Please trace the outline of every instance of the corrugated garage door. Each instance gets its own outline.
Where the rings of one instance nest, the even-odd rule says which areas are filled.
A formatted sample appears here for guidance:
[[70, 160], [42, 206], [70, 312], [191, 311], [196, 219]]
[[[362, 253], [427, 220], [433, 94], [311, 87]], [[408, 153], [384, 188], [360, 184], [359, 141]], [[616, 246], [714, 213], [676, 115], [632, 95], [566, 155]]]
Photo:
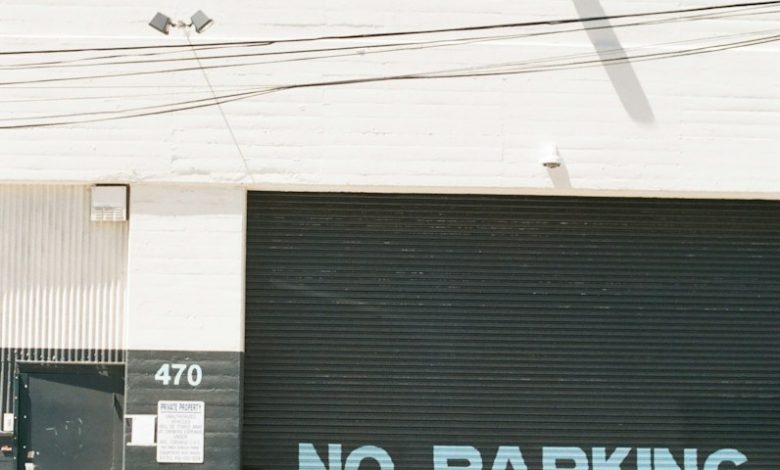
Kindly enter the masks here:
[[[245, 389], [242, 463], [246, 469], [376, 469], [380, 463], [360, 456], [382, 454], [371, 445], [385, 451], [397, 470], [520, 468], [518, 450], [528, 469], [663, 470], [682, 468], [688, 453], [686, 470], [778, 469], [780, 454], [780, 204], [774, 202], [476, 196], [250, 193], [248, 208]], [[434, 466], [434, 446], [461, 446], [437, 449], [443, 459]], [[495, 467], [498, 446], [506, 446]], [[743, 464], [735, 451], [749, 459]]]

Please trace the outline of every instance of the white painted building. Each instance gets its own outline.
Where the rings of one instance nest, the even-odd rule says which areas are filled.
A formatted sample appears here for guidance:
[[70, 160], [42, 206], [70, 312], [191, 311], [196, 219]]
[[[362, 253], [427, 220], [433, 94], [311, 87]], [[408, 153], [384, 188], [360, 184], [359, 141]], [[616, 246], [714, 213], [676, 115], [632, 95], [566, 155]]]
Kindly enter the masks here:
[[[780, 6], [770, 2], [738, 7], [722, 0], [622, 2], [612, 0], [484, 1], [434, 0], [389, 3], [372, 0], [332, 2], [151, 1], [58, 3], [3, 0], [0, 22], [0, 222], [0, 333], [4, 389], [0, 409], [20, 419], [14, 400], [15, 361], [102, 362], [126, 366], [126, 415], [153, 415], [158, 400], [205, 400], [207, 441], [204, 468], [239, 468], [240, 356], [244, 352], [247, 242], [247, 191], [536, 196], [731, 200], [780, 200], [780, 44], [778, 37]], [[99, 184], [128, 185], [128, 222], [89, 222], [90, 188]], [[153, 375], [164, 364], [201, 364], [206, 374], [221, 371], [206, 393], [160, 389]], [[157, 11], [184, 20], [199, 8], [216, 21], [203, 35], [190, 31], [194, 51], [179, 27], [164, 36], [146, 25]], [[157, 468], [154, 447], [123, 446], [125, 469]], [[0, 455], [0, 469], [9, 470], [26, 457], [16, 444]], [[10, 442], [21, 434], [17, 426], [4, 435]], [[560, 168], [548, 168], [542, 163], [560, 158]]]

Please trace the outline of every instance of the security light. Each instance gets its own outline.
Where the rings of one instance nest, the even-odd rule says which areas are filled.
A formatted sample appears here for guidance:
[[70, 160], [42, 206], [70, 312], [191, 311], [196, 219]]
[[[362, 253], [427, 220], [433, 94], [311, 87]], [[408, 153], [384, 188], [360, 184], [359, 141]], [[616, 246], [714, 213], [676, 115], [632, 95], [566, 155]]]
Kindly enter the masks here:
[[170, 25], [171, 26], [175, 25], [170, 18], [162, 13], [158, 12], [153, 18], [150, 22], [149, 25], [156, 30], [164, 34], [169, 34]]
[[199, 10], [191, 16], [191, 23], [194, 27], [197, 33], [201, 33], [213, 25], [214, 21], [205, 14], [202, 10]]
[[548, 145], [543, 148], [541, 153], [539, 157], [539, 161], [545, 168], [550, 169], [554, 169], [559, 168], [563, 164], [563, 160], [559, 153], [558, 147], [555, 145]]
[[194, 27], [197, 33], [201, 33], [213, 25], [214, 21], [201, 10], [199, 10], [191, 16], [191, 22], [188, 23], [184, 21], [175, 21], [163, 14], [158, 12], [154, 17], [149, 24], [151, 27], [160, 32], [167, 35], [171, 27], [180, 28], [185, 28]]

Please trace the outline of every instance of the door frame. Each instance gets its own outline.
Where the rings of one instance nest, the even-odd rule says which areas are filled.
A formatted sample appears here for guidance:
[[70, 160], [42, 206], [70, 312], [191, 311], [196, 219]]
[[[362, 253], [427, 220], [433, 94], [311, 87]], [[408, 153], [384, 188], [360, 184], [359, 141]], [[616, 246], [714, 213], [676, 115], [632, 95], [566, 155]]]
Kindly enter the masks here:
[[16, 418], [13, 441], [14, 445], [14, 457], [16, 469], [23, 470], [26, 459], [22, 454], [20, 440], [20, 396], [21, 375], [32, 373], [89, 374], [99, 373], [103, 371], [108, 371], [110, 377], [113, 377], [118, 390], [121, 390], [120, 403], [122, 414], [119, 421], [119, 425], [113, 430], [120, 437], [114, 441], [114, 460], [118, 465], [117, 469], [124, 469], [125, 414], [126, 368], [124, 362], [108, 362], [104, 363], [86, 362], [61, 362], [55, 363], [30, 360], [16, 361], [14, 373], [13, 388], [13, 412]]

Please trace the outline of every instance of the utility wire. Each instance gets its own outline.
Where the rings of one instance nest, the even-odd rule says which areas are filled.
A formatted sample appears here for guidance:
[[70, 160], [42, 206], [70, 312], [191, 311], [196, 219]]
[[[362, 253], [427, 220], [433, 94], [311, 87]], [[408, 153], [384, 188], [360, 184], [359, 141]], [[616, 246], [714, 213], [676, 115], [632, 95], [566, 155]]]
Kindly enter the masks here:
[[[647, 20], [629, 23], [611, 24], [520, 34], [506, 34], [502, 35], [461, 38], [456, 38], [400, 43], [387, 43], [338, 47], [252, 53], [238, 53], [218, 55], [198, 56], [197, 61], [250, 58], [257, 57], [311, 53], [348, 51], [416, 46], [456, 45], [465, 43], [536, 37], [596, 30], [649, 26], [692, 21], [697, 21], [778, 13], [780, 9], [750, 13], [750, 11], [770, 8], [764, 5], [756, 7], [748, 7], [735, 12], [714, 12], [657, 20]], [[144, 60], [126, 60], [102, 62], [95, 62], [96, 58], [75, 59], [67, 61], [13, 64], [0, 67], [1, 70], [53, 69], [129, 65], [144, 65], [160, 63], [196, 61], [195, 56]], [[188, 71], [192, 69], [167, 69], [158, 73], [166, 73], [180, 71]], [[143, 56], [162, 55], [172, 55], [171, 51], [160, 53], [142, 54]], [[198, 48], [198, 51], [220, 49], [225, 49], [225, 47]], [[103, 58], [125, 58], [121, 55], [103, 56]], [[322, 58], [340, 57], [344, 55], [325, 56]], [[244, 65], [264, 64], [261, 62]], [[393, 52], [398, 49], [389, 49]]]
[[[289, 90], [394, 81], [499, 76], [537, 73], [555, 70], [568, 70], [620, 63], [668, 59], [710, 53], [780, 41], [780, 34], [774, 34], [753, 39], [686, 49], [681, 51], [674, 51], [636, 55], [632, 56], [626, 55], [615, 58], [584, 60], [535, 67], [509, 64], [494, 66], [488, 66], [468, 71], [451, 70], [445, 71], [377, 77], [325, 81], [286, 85], [250, 92], [238, 93], [205, 100], [195, 100], [175, 104], [167, 109], [163, 109], [113, 116], [82, 120], [46, 122], [0, 126], [0, 129], [26, 129], [110, 121], [165, 114], [203, 108], [244, 100], [258, 96]], [[33, 120], [36, 118], [27, 118], [23, 120]]]
[[[380, 45], [315, 50], [314, 52], [349, 50], [358, 49], [357, 52], [330, 55], [257, 62], [209, 65], [204, 66], [199, 62], [200, 67], [196, 66], [142, 71], [46, 78], [12, 81], [0, 82], [0, 87], [19, 85], [66, 82], [70, 81], [118, 78], [187, 72], [206, 69], [210, 70], [215, 69], [237, 68], [280, 63], [317, 60], [355, 55], [363, 55], [371, 53], [381, 53], [414, 50], [504, 39], [524, 38], [588, 30], [588, 28], [577, 28], [551, 32], [540, 32], [516, 35], [505, 35], [497, 36], [441, 40], [418, 43], [409, 43], [396, 46]], [[657, 20], [650, 23], [657, 24], [671, 22], [683, 21], [687, 19], [676, 19], [674, 20]], [[290, 54], [291, 52], [278, 51], [258, 54], [263, 55]], [[645, 25], [642, 23], [634, 23], [625, 25], [618, 25], [615, 27], [636, 26]], [[597, 29], [612, 28], [609, 24], [589, 28]], [[699, 17], [695, 17], [691, 20], [699, 20]], [[373, 50], [376, 48], [383, 48], [383, 50]]]
[[[152, 110], [169, 107], [195, 104], [200, 103], [209, 103], [216, 104], [215, 96], [182, 101], [172, 103], [140, 106], [117, 110], [83, 111], [70, 113], [43, 115], [27, 118], [20, 118], [16, 117], [8, 118], [0, 118], [0, 122], [5, 121], [12, 121], [36, 119], [56, 119], [70, 117], [113, 115], [121, 113], [138, 112]], [[226, 98], [243, 97], [254, 95], [260, 91], [275, 90], [280, 87], [268, 87], [262, 88], [258, 87], [254, 87], [246, 91], [220, 95], [216, 97], [217, 100]], [[208, 91], [203, 93], [209, 93]]]
[[[62, 97], [28, 98], [0, 99], [0, 103], [25, 103], [48, 102], [85, 101], [108, 101], [143, 98], [152, 98], [161, 96], [184, 95], [193, 95], [209, 93], [209, 89], [197, 91], [173, 91], [158, 93], [143, 93], [125, 94], [103, 95], [73, 96]], [[244, 86], [242, 87], [228, 87], [222, 89], [228, 91], [237, 91], [256, 90], [258, 86]], [[42, 87], [7, 87], [9, 88], [27, 90], [37, 90]], [[85, 87], [78, 87], [79, 89]]]
[[[664, 10], [625, 14], [581, 18], [579, 17], [553, 20], [545, 20], [447, 28], [341, 35], [329, 35], [306, 38], [298, 38], [274, 40], [263, 40], [203, 43], [196, 45], [200, 47], [261, 45], [332, 40], [369, 39], [374, 38], [447, 33], [490, 30], [495, 29], [522, 28], [544, 26], [555, 26], [567, 24], [608, 21], [622, 19], [721, 10], [759, 6], [780, 5], [780, 0], [763, 1], [717, 5], [679, 9]], [[0, 51], [0, 56], [88, 52], [123, 51], [156, 49], [189, 48], [189, 44], [164, 44], [160, 45], [113, 47], [34, 50]]]
[[[187, 49], [178, 49], [174, 50], [168, 50], [149, 52], [129, 53], [125, 53], [85, 57], [69, 59], [54, 60], [14, 64], [14, 66], [34, 66], [53, 65], [51, 66], [74, 64], [82, 62], [87, 62], [112, 59], [134, 58], [145, 57], [153, 57], [169, 55], [185, 54], [189, 52]], [[259, 43], [255, 45], [233, 46], [227, 45], [219, 46], [203, 47], [195, 46], [195, 50], [202, 51], [224, 49], [232, 49], [236, 47], [245, 48], [268, 45], [268, 43]]]
[[[0, 51], [0, 56], [24, 55], [74, 53], [93, 52], [126, 51], [160, 49], [181, 49], [185, 51], [190, 46], [187, 44], [155, 44], [157, 45], [137, 46], [101, 47], [81, 48], [59, 49], [29, 50]], [[227, 47], [239, 45], [265, 45], [274, 43], [267, 41], [234, 41], [232, 42], [206, 43], [198, 44], [198, 47], [218, 47], [223, 46]]]
[[[217, 95], [213, 87], [206, 71], [202, 65], [196, 50], [192, 46], [192, 52], [212, 95], [214, 103], [219, 111], [236, 148], [245, 170], [245, 175], [249, 177], [251, 182], [254, 183], [254, 178], [250, 170], [248, 162], [243, 152], [232, 127], [225, 113]], [[190, 38], [189, 31], [185, 30], [185, 34], [188, 42], [192, 45]]]
[[[407, 44], [395, 44], [391, 49], [385, 44], [365, 46], [352, 46], [341, 48], [316, 49], [310, 50], [281, 51], [221, 56], [198, 57], [202, 59], [227, 58], [246, 56], [257, 56], [291, 54], [306, 52], [334, 51], [361, 49], [357, 54], [361, 55], [408, 50], [415, 50], [430, 47], [441, 47], [454, 45], [471, 44], [478, 42], [502, 39], [524, 38], [551, 34], [607, 28], [611, 26], [602, 26], [521, 34], [439, 40], [416, 43], [406, 43], [412, 46], [421, 45], [417, 47], [403, 47]], [[50, 98], [0, 100], [0, 103], [22, 103], [64, 101], [89, 101], [100, 100], [105, 101], [132, 98], [148, 98], [164, 95], [201, 94], [205, 91], [180, 92], [85, 96]], [[686, 21], [694, 21], [738, 16], [741, 17], [775, 12], [755, 12], [755, 10], [770, 8], [766, 6], [746, 8], [753, 13], [742, 11], [735, 12], [731, 11], [699, 14], [692, 16], [674, 18], [673, 22]], [[640, 25], [665, 24], [671, 20], [653, 20], [644, 22], [613, 25], [617, 27]], [[300, 60], [309, 60], [348, 56], [353, 54], [333, 54], [325, 56], [306, 57]], [[38, 118], [53, 118], [84, 115], [84, 112], [54, 115], [40, 116]], [[257, 90], [258, 86], [228, 87], [227, 91], [238, 91]], [[555, 60], [563, 58], [575, 58], [582, 55], [554, 56], [548, 60], [536, 59], [536, 63]], [[9, 86], [5, 88], [19, 88], [29, 90], [54, 87], [25, 87]], [[92, 115], [111, 114], [117, 111], [86, 113]], [[129, 108], [135, 110], [158, 108], [160, 105], [137, 108]], [[363, 50], [374, 47], [386, 48], [381, 50]], [[262, 63], [273, 63], [286, 62], [282, 60]], [[200, 51], [207, 49], [221, 49], [223, 48], [208, 48], [196, 49]], [[152, 54], [172, 54], [170, 51]], [[83, 87], [55, 87], [59, 88], [85, 88]], [[176, 60], [192, 60], [195, 58], [185, 58]], [[208, 87], [213, 93], [214, 87]], [[0, 121], [9, 120], [0, 118]], [[607, 53], [611, 51], [601, 51]]]
[[585, 60], [562, 64], [554, 64], [539, 66], [535, 68], [526, 68], [514, 66], [507, 66], [503, 69], [499, 68], [495, 70], [488, 68], [481, 72], [475, 70], [458, 73], [449, 71], [442, 75], [434, 73], [425, 74], [425, 78], [453, 78], [497, 76], [530, 73], [535, 73], [559, 70], [572, 70], [602, 65], [630, 62], [634, 63], [691, 56], [771, 43], [780, 41], [780, 34], [776, 34], [759, 38], [731, 43], [707, 46], [679, 51], [660, 52], [633, 56], [619, 56], [614, 58]]
[[[532, 67], [552, 63], [567, 63], [574, 60], [582, 60], [600, 57], [601, 54], [608, 55], [621, 54], [617, 58], [622, 58], [630, 51], [639, 51], [650, 48], [656, 48], [682, 45], [706, 41], [729, 39], [747, 36], [779, 32], [778, 28], [769, 30], [759, 31], [748, 33], [741, 33], [660, 43], [649, 46], [631, 48], [627, 49], [619, 48], [597, 52], [589, 52], [554, 56], [521, 61], [465, 68], [452, 69], [418, 74], [419, 75], [448, 74], [469, 72], [473, 71], [498, 69], [510, 67]], [[41, 115], [29, 118], [0, 118], [0, 121], [14, 121], [36, 119], [59, 119], [63, 118], [108, 115], [114, 115], [121, 113], [138, 112], [156, 110], [163, 108], [190, 105], [212, 101], [214, 97], [188, 100], [172, 103], [125, 108], [121, 110], [114, 110], [94, 111], [47, 115]], [[238, 90], [234, 93], [224, 94], [218, 98], [222, 99], [228, 99], [246, 97], [251, 97], [259, 92], [277, 91], [288, 85], [281, 86], [251, 87]]]

